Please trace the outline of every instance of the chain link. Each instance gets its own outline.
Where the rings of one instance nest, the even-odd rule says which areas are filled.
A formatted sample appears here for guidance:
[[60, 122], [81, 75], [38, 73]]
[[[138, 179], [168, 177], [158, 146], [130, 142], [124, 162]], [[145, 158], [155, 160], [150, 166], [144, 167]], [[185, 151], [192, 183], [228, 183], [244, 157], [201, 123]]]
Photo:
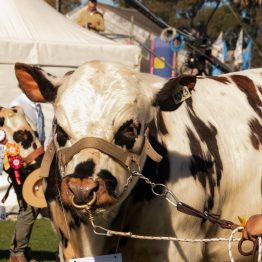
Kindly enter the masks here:
[[[151, 186], [151, 190], [153, 194], [160, 197], [164, 197], [167, 201], [176, 207], [180, 202], [178, 198], [176, 197], [174, 193], [170, 191], [166, 185], [159, 183], [155, 183], [149, 180], [150, 179], [144, 176], [144, 175], [137, 171], [129, 171], [131, 172], [131, 176], [127, 179], [129, 180], [130, 177], [135, 176], [139, 178], [140, 179], [145, 180], [143, 181]], [[128, 181], [126, 185], [128, 186]]]

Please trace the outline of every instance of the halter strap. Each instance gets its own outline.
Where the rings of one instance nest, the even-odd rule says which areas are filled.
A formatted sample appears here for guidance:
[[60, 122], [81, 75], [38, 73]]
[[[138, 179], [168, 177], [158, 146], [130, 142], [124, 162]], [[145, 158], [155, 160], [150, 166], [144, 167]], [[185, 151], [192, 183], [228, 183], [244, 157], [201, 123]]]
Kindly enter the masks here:
[[88, 148], [93, 148], [98, 150], [110, 156], [116, 160], [125, 167], [129, 167], [131, 162], [133, 161], [137, 163], [139, 162], [139, 155], [133, 153], [127, 152], [109, 142], [108, 142], [103, 139], [95, 137], [87, 137], [80, 140], [72, 146], [71, 147], [62, 149], [58, 151], [58, 156], [60, 160], [62, 165], [65, 166], [73, 157], [76, 154], [82, 150]]
[[40, 147], [35, 150], [30, 154], [28, 156], [24, 158], [24, 162], [27, 164], [29, 164], [34, 161], [37, 157], [43, 154], [44, 154], [45, 151], [43, 146]]
[[[93, 148], [98, 150], [103, 153], [108, 155], [117, 161], [126, 168], [131, 169], [134, 163], [138, 169], [141, 164], [145, 159], [145, 155], [147, 155], [153, 160], [157, 162], [161, 161], [163, 157], [154, 150], [147, 137], [149, 131], [146, 131], [145, 139], [144, 144], [140, 153], [139, 154], [135, 153], [128, 152], [105, 140], [101, 138], [95, 137], [87, 137], [81, 139], [70, 147], [62, 149], [57, 151], [58, 157], [62, 166], [66, 166], [69, 161], [73, 158], [73, 156], [82, 150], [88, 148]], [[47, 149], [42, 161], [40, 177], [48, 177], [49, 173], [50, 166], [56, 151], [54, 140], [52, 140]]]
[[46, 150], [43, 158], [42, 161], [40, 169], [40, 177], [42, 177], [47, 178], [49, 175], [50, 167], [53, 159], [55, 155], [56, 150], [55, 147], [54, 140], [52, 139]]

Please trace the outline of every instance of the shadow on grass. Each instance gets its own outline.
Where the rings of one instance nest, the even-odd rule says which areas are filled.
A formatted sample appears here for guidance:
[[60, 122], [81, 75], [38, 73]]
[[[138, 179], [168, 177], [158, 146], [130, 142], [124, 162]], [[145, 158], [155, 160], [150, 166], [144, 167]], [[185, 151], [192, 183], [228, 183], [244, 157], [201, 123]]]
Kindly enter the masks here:
[[[32, 251], [32, 255], [34, 258], [40, 262], [45, 261], [56, 261], [56, 254], [55, 252], [45, 251]], [[4, 259], [8, 260], [9, 256], [9, 250], [4, 250], [0, 249], [0, 261], [4, 261], [2, 260]]]

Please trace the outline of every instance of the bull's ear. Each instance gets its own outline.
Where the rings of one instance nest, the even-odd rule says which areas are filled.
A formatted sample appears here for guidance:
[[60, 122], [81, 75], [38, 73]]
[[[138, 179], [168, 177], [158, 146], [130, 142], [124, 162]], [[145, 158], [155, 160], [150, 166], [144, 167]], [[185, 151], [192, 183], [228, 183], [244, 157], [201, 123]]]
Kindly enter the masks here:
[[56, 98], [58, 87], [62, 84], [62, 79], [56, 77], [46, 72], [42, 69], [38, 67], [26, 64], [20, 63], [15, 63], [15, 73], [19, 83], [19, 86], [26, 95], [31, 101], [38, 102], [53, 102]]
[[182, 103], [185, 99], [189, 97], [195, 85], [196, 81], [196, 76], [186, 75], [182, 75], [178, 77], [168, 80], [160, 91], [156, 94], [153, 102], [153, 106], [159, 106], [161, 111], [172, 111], [177, 109]]

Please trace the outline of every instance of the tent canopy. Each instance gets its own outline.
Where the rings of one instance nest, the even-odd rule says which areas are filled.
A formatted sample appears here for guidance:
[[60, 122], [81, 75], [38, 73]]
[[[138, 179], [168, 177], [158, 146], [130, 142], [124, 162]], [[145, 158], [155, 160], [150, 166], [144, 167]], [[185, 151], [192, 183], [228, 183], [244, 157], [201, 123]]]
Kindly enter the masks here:
[[12, 64], [18, 61], [28, 63], [41, 65], [64, 66], [78, 66], [88, 60], [92, 60], [97, 59], [120, 62], [133, 66], [139, 66], [140, 60], [140, 50], [137, 46], [119, 44], [80, 27], [67, 19], [42, 0], [0, 0], [0, 41], [1, 45], [0, 52], [0, 63]]

